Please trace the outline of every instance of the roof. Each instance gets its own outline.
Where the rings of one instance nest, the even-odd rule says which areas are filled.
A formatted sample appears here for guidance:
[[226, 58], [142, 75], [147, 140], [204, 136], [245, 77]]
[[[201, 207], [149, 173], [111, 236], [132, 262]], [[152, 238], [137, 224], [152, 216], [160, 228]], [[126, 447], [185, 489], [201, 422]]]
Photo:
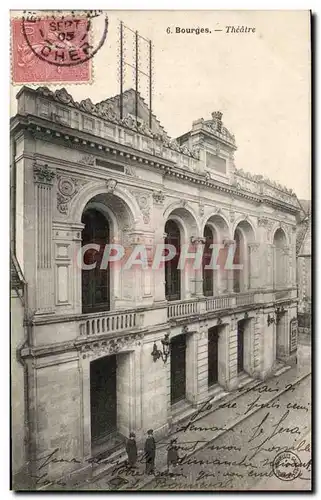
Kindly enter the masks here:
[[[119, 114], [119, 106], [120, 94], [116, 94], [116, 95], [99, 102], [95, 104], [98, 106], [108, 104], [112, 105], [117, 114]], [[123, 106], [126, 110], [126, 102], [130, 96], [135, 97], [137, 91], [131, 88], [123, 92]], [[149, 113], [150, 109], [148, 105], [146, 104], [145, 100], [142, 96], [138, 90], [137, 94], [139, 103], [144, 110], [146, 114]], [[155, 114], [152, 113], [152, 119], [162, 131], [164, 134], [169, 135], [165, 131], [164, 127], [158, 119]]]

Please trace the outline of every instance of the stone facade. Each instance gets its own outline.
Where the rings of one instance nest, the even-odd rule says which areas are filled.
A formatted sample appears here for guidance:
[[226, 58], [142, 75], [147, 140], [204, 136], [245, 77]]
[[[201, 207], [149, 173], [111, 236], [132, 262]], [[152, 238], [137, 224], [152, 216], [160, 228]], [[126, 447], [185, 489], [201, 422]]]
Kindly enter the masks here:
[[[18, 93], [18, 114], [11, 120], [15, 201], [12, 230], [16, 256], [28, 284], [28, 339], [22, 346], [12, 337], [25, 369], [24, 379], [13, 371], [14, 396], [17, 392], [27, 400], [27, 415], [17, 414], [21, 429], [28, 427], [28, 442], [23, 455], [13, 455], [19, 469], [20, 457], [25, 456], [32, 474], [39, 460], [52, 451], [65, 461], [52, 461], [44, 469], [49, 478], [56, 479], [79, 470], [91, 469], [90, 461], [96, 452], [93, 445], [91, 368], [98, 359], [116, 356], [115, 393], [117, 436], [124, 437], [134, 430], [139, 441], [152, 426], [157, 437], [167, 434], [180, 413], [195, 409], [219, 390], [231, 391], [237, 388], [241, 374], [264, 379], [271, 373], [277, 360], [288, 361], [295, 357], [297, 295], [296, 282], [295, 229], [298, 200], [291, 191], [261, 176], [254, 176], [236, 169], [234, 164], [235, 138], [223, 125], [221, 112], [212, 113], [212, 120], [194, 122], [191, 131], [176, 140], [170, 140], [154, 116], [153, 130], [149, 130], [142, 119], [137, 125], [129, 112], [121, 122], [108, 100], [95, 105], [89, 99], [78, 103], [63, 89], [52, 92], [43, 87], [36, 90], [25, 87]], [[165, 300], [165, 269], [112, 267], [110, 273], [108, 310], [84, 314], [82, 310], [82, 272], [77, 262], [84, 226], [82, 218], [85, 209], [93, 209], [104, 215], [110, 229], [110, 240], [131, 249], [141, 243], [151, 250], [166, 238], [165, 225], [168, 220], [174, 221], [179, 229], [181, 243], [204, 244], [204, 228], [209, 227], [216, 243], [221, 243], [225, 252], [239, 238], [243, 268], [239, 273], [236, 292], [234, 271], [220, 268], [214, 276], [213, 293], [205, 296], [202, 270], [187, 266], [179, 273], [180, 300]], [[172, 404], [173, 376], [179, 378], [172, 349], [166, 362], [151, 356], [154, 345], [161, 350], [165, 334], [169, 334], [171, 345], [180, 337], [185, 357], [184, 397], [179, 404]], [[209, 330], [217, 332], [216, 358], [218, 375], [213, 385], [209, 386]], [[288, 271], [280, 277], [280, 268]], [[140, 101], [142, 114], [146, 106]]]
[[312, 281], [311, 283], [312, 249], [312, 237], [311, 232], [312, 228], [311, 221], [311, 202], [306, 200], [300, 200], [302, 208], [299, 217], [297, 232], [297, 243], [296, 247], [297, 251], [297, 269], [298, 295], [299, 331], [306, 333], [310, 333], [311, 323]]

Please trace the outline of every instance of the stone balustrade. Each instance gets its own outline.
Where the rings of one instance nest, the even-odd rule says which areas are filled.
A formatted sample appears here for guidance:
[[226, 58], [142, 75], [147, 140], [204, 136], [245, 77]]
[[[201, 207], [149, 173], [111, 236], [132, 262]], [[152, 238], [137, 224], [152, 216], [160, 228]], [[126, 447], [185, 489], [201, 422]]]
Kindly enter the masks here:
[[170, 302], [167, 307], [168, 309], [168, 317], [169, 319], [174, 318], [172, 319], [181, 317], [188, 316], [195, 314], [199, 314], [200, 310], [200, 305], [198, 301], [176, 301], [174, 302]]
[[228, 296], [214, 297], [210, 297], [206, 299], [206, 311], [213, 311], [223, 309], [228, 309], [234, 306], [235, 306], [235, 297], [234, 297], [230, 295]]
[[133, 311], [128, 311], [124, 312], [111, 312], [91, 314], [89, 318], [83, 321], [81, 321], [79, 325], [80, 335], [94, 335], [99, 334], [119, 332], [127, 330], [135, 329], [141, 326], [141, 315]]

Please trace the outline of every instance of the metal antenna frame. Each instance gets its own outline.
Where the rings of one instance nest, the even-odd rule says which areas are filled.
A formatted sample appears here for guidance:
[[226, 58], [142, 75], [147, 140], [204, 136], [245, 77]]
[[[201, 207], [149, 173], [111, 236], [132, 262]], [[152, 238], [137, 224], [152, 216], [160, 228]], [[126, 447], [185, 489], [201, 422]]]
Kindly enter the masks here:
[[[136, 31], [133, 30], [120, 21], [120, 98], [119, 102], [120, 108], [120, 119], [123, 119], [123, 115], [124, 73], [124, 67], [129, 66], [135, 70], [135, 113], [136, 125], [138, 121], [138, 103], [139, 81], [139, 74], [141, 74], [148, 78], [149, 84], [149, 128], [152, 129], [152, 76], [153, 78], [152, 69], [152, 42], [141, 35]], [[124, 54], [124, 29], [127, 29], [135, 35], [135, 66], [126, 61]], [[146, 73], [139, 68], [139, 44], [140, 40], [148, 43], [149, 47], [149, 73]]]

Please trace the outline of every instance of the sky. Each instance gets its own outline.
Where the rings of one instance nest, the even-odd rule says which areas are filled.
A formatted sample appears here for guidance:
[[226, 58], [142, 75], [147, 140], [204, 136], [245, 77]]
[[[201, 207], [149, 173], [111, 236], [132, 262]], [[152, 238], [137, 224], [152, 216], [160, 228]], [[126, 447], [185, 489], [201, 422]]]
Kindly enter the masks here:
[[[90, 97], [94, 103], [119, 93], [118, 63], [119, 39], [119, 20], [153, 42], [153, 111], [171, 137], [177, 137], [191, 129], [192, 122], [200, 118], [210, 119], [213, 111], [219, 110], [223, 112], [223, 123], [235, 135], [238, 149], [235, 155], [236, 167], [252, 173], [265, 175], [294, 190], [299, 198], [310, 199], [311, 164], [310, 139], [310, 24], [308, 11], [111, 11], [107, 12], [109, 20], [108, 34], [105, 43], [93, 59], [93, 80], [91, 84], [60, 85], [47, 85], [53, 90], [63, 86], [78, 100]], [[226, 26], [244, 26], [255, 28], [255, 33], [226, 33]], [[176, 33], [176, 28], [208, 28], [212, 33], [194, 34]], [[133, 43], [127, 30], [125, 42], [127, 60], [131, 62]], [[103, 17], [95, 19], [94, 40], [99, 39], [102, 31]], [[16, 113], [15, 96], [21, 86], [11, 86], [11, 114]], [[128, 66], [124, 88], [134, 87], [132, 70]], [[142, 43], [140, 57], [142, 70], [147, 71], [147, 56]], [[140, 89], [143, 97], [147, 98], [147, 79], [141, 78]]]

